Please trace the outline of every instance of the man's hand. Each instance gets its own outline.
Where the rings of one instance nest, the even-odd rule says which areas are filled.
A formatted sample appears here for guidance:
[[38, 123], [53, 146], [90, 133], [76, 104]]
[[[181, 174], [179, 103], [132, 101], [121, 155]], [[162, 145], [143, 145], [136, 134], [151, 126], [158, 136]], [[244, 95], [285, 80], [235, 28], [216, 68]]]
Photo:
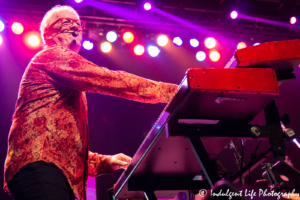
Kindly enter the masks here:
[[113, 156], [112, 157], [109, 163], [112, 169], [115, 170], [122, 168], [123, 169], [127, 169], [127, 168], [129, 165], [132, 159], [132, 158], [121, 153], [119, 154], [117, 154]]

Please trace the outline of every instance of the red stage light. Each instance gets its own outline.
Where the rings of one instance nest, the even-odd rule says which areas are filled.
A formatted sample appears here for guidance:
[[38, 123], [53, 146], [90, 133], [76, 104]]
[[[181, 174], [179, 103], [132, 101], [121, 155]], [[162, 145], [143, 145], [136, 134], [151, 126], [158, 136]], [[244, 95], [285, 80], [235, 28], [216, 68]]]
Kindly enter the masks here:
[[134, 48], [134, 53], [137, 55], [142, 55], [143, 54], [145, 50], [143, 46], [141, 45], [136, 45]]
[[23, 33], [24, 29], [23, 25], [21, 23], [15, 22], [14, 22], [11, 27], [13, 32], [16, 34], [18, 34], [18, 35]]
[[295, 24], [297, 20], [296, 17], [295, 18], [294, 16], [290, 18], [290, 22], [291, 24]]
[[220, 56], [219, 52], [215, 51], [211, 51], [209, 55], [209, 57], [211, 60], [211, 61], [215, 62], [219, 61], [220, 57]]
[[237, 49], [247, 48], [245, 47], [247, 47], [246, 43], [242, 42], [240, 42], [239, 44], [238, 42]]
[[101, 48], [102, 52], [107, 53], [111, 51], [112, 47], [112, 45], [108, 42], [104, 42], [101, 44]]
[[40, 44], [40, 38], [38, 36], [34, 35], [33, 35], [29, 37], [27, 42], [28, 42], [29, 45], [33, 47], [38, 47]]
[[168, 37], [165, 35], [161, 35], [157, 38], [157, 42], [159, 46], [166, 46], [168, 42]]

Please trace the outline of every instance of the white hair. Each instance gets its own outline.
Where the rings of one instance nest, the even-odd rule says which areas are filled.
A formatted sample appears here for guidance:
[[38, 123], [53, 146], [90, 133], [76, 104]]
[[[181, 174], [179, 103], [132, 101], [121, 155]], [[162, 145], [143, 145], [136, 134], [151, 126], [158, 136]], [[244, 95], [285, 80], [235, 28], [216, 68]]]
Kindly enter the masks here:
[[65, 5], [65, 6], [64, 6], [59, 5], [55, 6], [45, 14], [41, 22], [40, 27], [41, 38], [42, 38], [44, 44], [46, 44], [45, 37], [44, 39], [45, 29], [51, 25], [50, 22], [52, 17], [56, 14], [58, 14], [67, 10], [73, 12], [79, 19], [79, 16], [77, 12], [70, 6]]

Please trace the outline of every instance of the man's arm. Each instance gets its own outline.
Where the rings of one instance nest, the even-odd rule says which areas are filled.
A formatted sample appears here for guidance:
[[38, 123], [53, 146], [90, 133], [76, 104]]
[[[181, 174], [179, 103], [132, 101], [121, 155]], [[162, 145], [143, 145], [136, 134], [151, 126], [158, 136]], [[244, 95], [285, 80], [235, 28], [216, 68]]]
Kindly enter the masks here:
[[93, 92], [115, 96], [146, 103], [156, 103], [160, 102], [165, 103], [169, 101], [177, 89], [177, 85], [173, 84], [158, 82], [143, 78], [126, 72], [109, 70], [104, 67], [100, 67], [88, 61], [73, 51], [60, 47], [49, 50], [47, 57], [53, 57], [52, 61], [44, 63], [37, 62], [33, 62], [34, 66], [41, 68], [58, 83], [76, 90], [82, 91]]
[[97, 176], [103, 174], [108, 173], [112, 174], [115, 170], [122, 168], [123, 169], [127, 169], [128, 166], [131, 161], [131, 158], [123, 154], [117, 154], [113, 156], [107, 155], [103, 155], [95, 153], [89, 151], [88, 160], [88, 175], [91, 176]]

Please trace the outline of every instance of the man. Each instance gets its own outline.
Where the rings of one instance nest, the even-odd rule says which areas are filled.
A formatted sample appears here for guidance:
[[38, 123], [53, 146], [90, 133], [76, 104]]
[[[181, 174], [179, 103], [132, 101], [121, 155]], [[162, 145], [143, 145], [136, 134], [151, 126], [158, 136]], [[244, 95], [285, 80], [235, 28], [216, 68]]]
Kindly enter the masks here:
[[7, 157], [5, 163], [5, 176], [4, 189], [12, 194], [14, 200], [25, 199], [75, 199], [85, 199], [85, 195], [87, 176], [97, 176], [104, 173], [111, 173], [115, 170], [121, 168], [126, 169], [132, 158], [121, 154], [111, 156], [88, 152], [88, 133], [86, 91], [116, 96], [147, 103], [168, 102], [177, 89], [176, 85], [152, 81], [122, 71], [111, 71], [106, 68], [100, 67], [88, 61], [77, 54], [81, 46], [83, 23], [74, 9], [68, 6], [56, 6], [46, 13], [40, 27], [43, 40], [45, 44], [45, 48], [34, 56], [25, 71], [21, 81], [18, 98], [9, 135]]

